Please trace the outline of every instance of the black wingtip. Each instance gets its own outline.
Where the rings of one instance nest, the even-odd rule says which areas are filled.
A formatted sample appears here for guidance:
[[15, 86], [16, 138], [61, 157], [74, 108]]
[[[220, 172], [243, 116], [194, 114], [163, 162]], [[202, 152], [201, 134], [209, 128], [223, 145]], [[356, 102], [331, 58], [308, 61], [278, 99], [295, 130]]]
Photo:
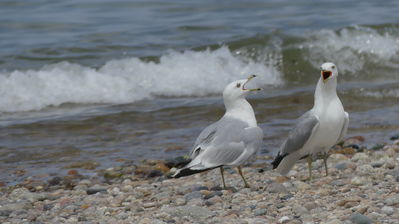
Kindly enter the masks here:
[[189, 168], [184, 168], [179, 170], [173, 175], [171, 176], [174, 178], [178, 178], [191, 175], [194, 174], [203, 172], [207, 171], [211, 169], [214, 169], [212, 168], [198, 170], [194, 170]]
[[273, 169], [276, 169], [281, 162], [287, 154], [280, 155], [280, 153], [278, 153], [274, 160], [271, 164], [273, 165]]

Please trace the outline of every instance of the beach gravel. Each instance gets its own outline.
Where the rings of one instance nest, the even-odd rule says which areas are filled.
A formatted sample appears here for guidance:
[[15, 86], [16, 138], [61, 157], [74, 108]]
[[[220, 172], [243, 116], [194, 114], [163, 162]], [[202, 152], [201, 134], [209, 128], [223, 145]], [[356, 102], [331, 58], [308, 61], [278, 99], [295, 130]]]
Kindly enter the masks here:
[[[314, 180], [307, 180], [308, 171], [306, 162], [298, 162], [289, 174], [288, 178], [283, 178], [272, 170], [266, 162], [247, 166], [243, 170], [252, 188], [244, 188], [241, 177], [232, 169], [226, 168], [225, 177], [228, 188], [222, 189], [219, 169], [177, 179], [167, 178], [168, 170], [161, 165], [162, 161], [151, 161], [159, 172], [162, 167], [162, 175], [147, 175], [153, 173], [150, 165], [145, 164], [145, 168], [132, 168], [126, 167], [110, 168], [91, 177], [80, 176], [71, 172], [70, 176], [49, 178], [48, 184], [38, 181], [27, 181], [15, 186], [2, 186], [0, 194], [0, 223], [140, 223], [144, 224], [165, 223], [236, 223], [240, 224], [265, 223], [283, 223], [292, 224], [299, 223], [350, 224], [384, 223], [391, 224], [399, 223], [399, 152], [394, 145], [386, 145], [377, 149], [367, 149], [361, 145], [361, 141], [352, 140], [351, 144], [357, 144], [364, 150], [351, 154], [340, 153], [331, 155], [328, 161], [330, 175], [326, 177], [322, 160], [315, 160], [313, 168]], [[175, 160], [169, 159], [167, 165], [178, 164]], [[130, 173], [123, 170], [132, 170]]]

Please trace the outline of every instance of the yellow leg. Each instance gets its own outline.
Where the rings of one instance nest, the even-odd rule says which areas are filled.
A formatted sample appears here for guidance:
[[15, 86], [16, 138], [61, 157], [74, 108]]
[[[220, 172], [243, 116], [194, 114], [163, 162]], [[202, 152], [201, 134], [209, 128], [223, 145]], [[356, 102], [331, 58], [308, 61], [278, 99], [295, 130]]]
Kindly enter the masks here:
[[327, 160], [329, 156], [327, 152], [325, 152], [323, 156], [324, 165], [325, 165], [326, 176], [328, 176], [328, 171]]
[[312, 155], [309, 155], [307, 159], [308, 165], [309, 176], [309, 180], [312, 180]]
[[224, 176], [224, 169], [221, 165], [220, 170], [222, 178], [222, 180], [224, 188], [226, 188], [226, 186]]
[[245, 186], [245, 188], [250, 188], [250, 187], [243, 175], [242, 171], [240, 166], [238, 166], [238, 171], [244, 182]]

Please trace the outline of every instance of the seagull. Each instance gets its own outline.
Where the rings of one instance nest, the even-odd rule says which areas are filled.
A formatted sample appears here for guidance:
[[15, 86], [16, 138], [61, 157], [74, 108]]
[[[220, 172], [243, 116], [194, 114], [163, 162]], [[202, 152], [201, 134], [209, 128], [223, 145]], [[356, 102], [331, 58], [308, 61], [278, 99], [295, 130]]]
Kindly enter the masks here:
[[312, 180], [311, 164], [312, 166], [312, 154], [322, 153], [326, 172], [326, 176], [328, 176], [327, 160], [328, 156], [327, 151], [333, 146], [342, 140], [345, 136], [347, 132], [349, 121], [349, 115], [345, 111], [336, 91], [337, 84], [338, 70], [336, 65], [332, 63], [325, 63], [321, 65], [321, 76], [317, 84], [314, 97], [314, 107], [299, 118], [297, 123], [290, 133], [288, 137], [282, 145], [275, 159], [272, 163], [274, 169], [282, 175], [286, 175], [293, 166], [297, 160], [307, 157], [309, 173], [309, 180]]
[[216, 168], [220, 168], [224, 188], [226, 188], [224, 177], [224, 166], [230, 166], [237, 167], [239, 173], [244, 182], [246, 188], [250, 187], [244, 177], [241, 169], [241, 165], [257, 152], [261, 145], [263, 137], [263, 133], [262, 128], [258, 127], [253, 108], [245, 98], [251, 92], [262, 90], [260, 88], [248, 89], [244, 87], [256, 75], [252, 75], [246, 79], [234, 81], [226, 86], [223, 92], [223, 98], [226, 111], [221, 119], [205, 128], [200, 134], [196, 140], [194, 145], [191, 150], [190, 154], [191, 162], [184, 167], [176, 171], [172, 177], [177, 178], [209, 170]]

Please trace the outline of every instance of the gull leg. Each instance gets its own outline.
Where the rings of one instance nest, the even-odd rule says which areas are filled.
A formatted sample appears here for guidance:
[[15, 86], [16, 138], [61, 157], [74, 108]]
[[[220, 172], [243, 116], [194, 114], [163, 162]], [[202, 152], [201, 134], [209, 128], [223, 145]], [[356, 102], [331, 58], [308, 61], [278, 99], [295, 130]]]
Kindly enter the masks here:
[[328, 175], [328, 171], [327, 160], [329, 156], [327, 152], [325, 152], [323, 158], [325, 168], [326, 174], [327, 177]]
[[312, 157], [310, 154], [307, 159], [308, 166], [309, 176], [309, 181], [312, 180]]
[[237, 167], [239, 173], [243, 180], [245, 185], [245, 188], [250, 188], [250, 187], [243, 175], [242, 171], [240, 166]]
[[222, 180], [224, 188], [226, 188], [226, 186], [224, 176], [224, 169], [222, 165], [220, 168], [220, 170], [222, 178]]

